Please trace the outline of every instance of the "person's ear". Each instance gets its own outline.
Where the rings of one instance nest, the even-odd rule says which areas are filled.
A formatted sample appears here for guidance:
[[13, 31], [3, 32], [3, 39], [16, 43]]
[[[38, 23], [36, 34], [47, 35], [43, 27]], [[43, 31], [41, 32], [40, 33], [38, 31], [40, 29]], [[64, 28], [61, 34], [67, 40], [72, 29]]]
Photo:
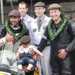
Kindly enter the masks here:
[[46, 11], [45, 7], [44, 9], [44, 13]]

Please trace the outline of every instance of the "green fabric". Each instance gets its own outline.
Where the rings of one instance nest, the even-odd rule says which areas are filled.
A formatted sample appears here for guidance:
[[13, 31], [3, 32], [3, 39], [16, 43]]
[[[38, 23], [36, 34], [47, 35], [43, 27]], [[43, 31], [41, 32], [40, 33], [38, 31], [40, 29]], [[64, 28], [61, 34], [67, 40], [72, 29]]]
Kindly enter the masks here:
[[67, 20], [66, 18], [63, 18], [63, 22], [57, 30], [56, 32], [52, 30], [51, 26], [52, 22], [50, 21], [48, 25], [48, 32], [49, 38], [51, 41], [55, 39], [59, 34], [59, 33], [63, 31], [64, 27], [68, 24], [66, 24]]
[[24, 37], [24, 33], [25, 34], [27, 30], [25, 26], [26, 25], [23, 25], [22, 30], [21, 32], [17, 33], [12, 31], [8, 23], [8, 22], [7, 20], [5, 24], [6, 30], [7, 32], [11, 32], [15, 37], [16, 41], [19, 40], [23, 35]]

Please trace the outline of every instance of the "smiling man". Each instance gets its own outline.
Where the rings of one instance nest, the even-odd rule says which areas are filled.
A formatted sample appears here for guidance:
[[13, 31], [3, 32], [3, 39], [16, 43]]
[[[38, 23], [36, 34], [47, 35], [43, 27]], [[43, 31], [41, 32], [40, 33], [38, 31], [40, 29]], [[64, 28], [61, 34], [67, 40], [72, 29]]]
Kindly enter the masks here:
[[11, 10], [8, 14], [8, 20], [6, 20], [4, 30], [3, 28], [2, 32], [5, 32], [5, 36], [7, 32], [11, 32], [14, 36], [17, 42], [21, 37], [25, 36], [23, 35], [28, 35], [29, 34], [27, 29], [23, 22], [22, 22], [20, 18], [20, 14], [18, 10], [15, 9]]
[[[48, 8], [49, 14], [50, 17], [51, 15], [52, 19], [50, 23], [49, 23], [44, 34], [42, 41], [40, 42], [39, 49], [40, 50], [42, 51], [45, 46], [46, 46], [47, 40], [49, 40], [51, 48], [51, 58], [50, 62], [52, 69], [52, 75], [72, 75], [71, 67], [70, 54], [68, 54], [68, 52], [70, 49], [70, 43], [73, 47], [73, 44], [71, 44], [74, 38], [74, 36], [71, 24], [64, 15], [62, 11], [62, 6], [56, 3], [52, 3], [54, 4], [50, 4]], [[72, 47], [71, 48], [72, 50]]]

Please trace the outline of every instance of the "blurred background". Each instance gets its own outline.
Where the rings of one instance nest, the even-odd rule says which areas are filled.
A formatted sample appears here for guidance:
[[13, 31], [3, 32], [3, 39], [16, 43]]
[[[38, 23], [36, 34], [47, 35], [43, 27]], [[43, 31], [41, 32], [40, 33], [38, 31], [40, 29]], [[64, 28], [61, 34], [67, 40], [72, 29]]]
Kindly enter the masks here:
[[29, 12], [28, 13], [32, 16], [34, 16], [33, 10], [33, 6], [35, 2], [41, 1], [45, 2], [45, 3], [47, 6], [52, 3], [60, 3], [63, 7], [63, 9], [66, 15], [69, 19], [75, 19], [75, 0], [0, 0], [0, 24], [4, 24], [4, 21], [7, 17], [8, 12], [12, 9], [14, 8], [18, 8], [17, 7], [18, 2], [23, 1], [24, 1], [28, 4], [29, 10]]

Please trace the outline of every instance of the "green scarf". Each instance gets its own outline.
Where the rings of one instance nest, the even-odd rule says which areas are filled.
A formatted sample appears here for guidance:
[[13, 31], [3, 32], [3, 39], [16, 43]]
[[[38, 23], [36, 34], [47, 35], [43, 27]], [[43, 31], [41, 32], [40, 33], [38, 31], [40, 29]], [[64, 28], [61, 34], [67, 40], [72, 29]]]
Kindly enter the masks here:
[[6, 21], [5, 25], [7, 32], [11, 32], [14, 36], [17, 42], [23, 35], [24, 37], [24, 33], [25, 34], [27, 30], [24, 24], [21, 31], [22, 32], [17, 33], [12, 30], [11, 29], [9, 25], [8, 26], [8, 21]]
[[65, 29], [63, 28], [67, 25], [66, 22], [67, 24], [67, 19], [65, 18], [63, 18], [63, 22], [60, 26], [56, 32], [53, 31], [51, 27], [52, 22], [50, 21], [48, 25], [48, 32], [49, 38], [51, 41], [55, 39], [60, 33], [61, 32]]

